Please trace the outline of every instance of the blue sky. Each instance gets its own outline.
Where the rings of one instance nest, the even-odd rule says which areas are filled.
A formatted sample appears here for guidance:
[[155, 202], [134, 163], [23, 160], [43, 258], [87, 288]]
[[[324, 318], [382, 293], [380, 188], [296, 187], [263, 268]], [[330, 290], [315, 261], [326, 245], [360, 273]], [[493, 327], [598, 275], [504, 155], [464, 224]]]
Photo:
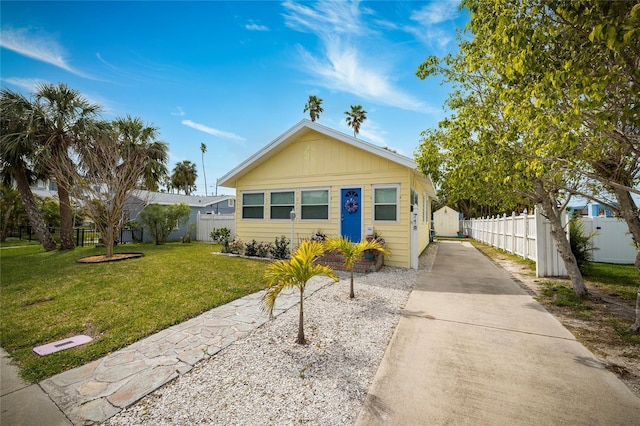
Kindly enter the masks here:
[[[419, 144], [421, 131], [434, 127], [444, 116], [443, 105], [448, 90], [436, 79], [422, 81], [415, 76], [416, 67], [430, 55], [443, 55], [456, 49], [456, 29], [462, 29], [467, 21], [466, 12], [458, 12], [459, 0], [328, 2], [266, 1], [122, 2], [1, 1], [0, 86], [29, 95], [38, 83], [65, 83], [104, 108], [103, 118], [109, 119], [130, 114], [160, 128], [160, 139], [170, 145], [169, 170], [179, 161], [190, 160], [198, 166], [197, 194], [205, 194], [200, 143], [208, 145], [204, 160], [208, 195], [213, 194], [216, 180], [308, 115], [302, 112], [309, 95], [322, 97], [324, 111], [317, 122], [352, 135], [352, 130], [346, 125], [344, 112], [359, 104], [369, 113], [357, 137], [411, 157]], [[218, 194], [234, 194], [233, 189], [219, 188]]]

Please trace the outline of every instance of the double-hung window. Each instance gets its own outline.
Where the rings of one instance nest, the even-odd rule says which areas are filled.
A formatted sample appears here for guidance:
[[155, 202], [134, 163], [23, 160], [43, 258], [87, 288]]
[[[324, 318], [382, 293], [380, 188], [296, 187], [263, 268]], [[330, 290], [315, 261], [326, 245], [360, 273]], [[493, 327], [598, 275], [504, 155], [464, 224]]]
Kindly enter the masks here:
[[242, 193], [242, 219], [264, 219], [264, 192], [257, 192], [255, 193]]
[[270, 219], [290, 219], [290, 212], [294, 209], [295, 203], [295, 195], [294, 191], [281, 191], [277, 192], [270, 192]]
[[327, 220], [329, 217], [329, 191], [326, 189], [318, 189], [314, 190], [301, 190], [301, 220]]
[[399, 195], [398, 186], [380, 186], [374, 188], [374, 221], [397, 221], [398, 217]]

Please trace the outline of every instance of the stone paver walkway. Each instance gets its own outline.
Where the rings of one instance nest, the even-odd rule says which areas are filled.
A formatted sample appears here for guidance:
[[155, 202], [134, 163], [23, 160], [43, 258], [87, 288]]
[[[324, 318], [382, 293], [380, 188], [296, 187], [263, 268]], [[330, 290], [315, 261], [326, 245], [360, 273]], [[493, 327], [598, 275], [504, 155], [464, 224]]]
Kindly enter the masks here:
[[[175, 378], [190, 371], [198, 362], [217, 353], [237, 340], [243, 338], [269, 320], [268, 314], [262, 311], [261, 304], [264, 290], [211, 310], [195, 318], [169, 328], [100, 359], [80, 367], [59, 374], [41, 382], [40, 386], [58, 406], [73, 424], [91, 424], [104, 421]], [[299, 298], [298, 289], [287, 289], [278, 297], [274, 313], [275, 317], [298, 304]], [[306, 284], [305, 293], [306, 298], [332, 281], [325, 277], [315, 277]]]

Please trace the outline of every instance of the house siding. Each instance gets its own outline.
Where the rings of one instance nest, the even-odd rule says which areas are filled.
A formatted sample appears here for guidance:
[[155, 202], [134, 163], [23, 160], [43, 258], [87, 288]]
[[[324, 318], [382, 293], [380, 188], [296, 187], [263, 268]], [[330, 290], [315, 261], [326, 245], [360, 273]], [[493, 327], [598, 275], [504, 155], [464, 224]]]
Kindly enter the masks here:
[[[354, 187], [362, 188], [362, 236], [369, 225], [385, 239], [392, 256], [385, 259], [385, 264], [392, 266], [410, 267], [410, 214], [411, 186], [417, 191], [420, 197], [419, 210], [422, 211], [422, 195], [429, 192], [424, 181], [417, 178], [414, 171], [402, 165], [362, 150], [317, 132], [311, 131], [289, 144], [272, 157], [245, 174], [236, 181], [238, 207], [236, 211], [236, 237], [246, 242], [254, 239], [258, 241], [272, 241], [282, 235], [291, 238], [291, 220], [269, 220], [269, 192], [275, 190], [294, 190], [297, 217], [294, 224], [294, 238], [295, 244], [319, 229], [331, 237], [340, 236], [341, 200], [340, 189]], [[399, 186], [399, 216], [396, 222], [373, 222], [373, 187], [382, 184], [391, 184]], [[329, 190], [329, 219], [314, 221], [300, 220], [300, 203], [301, 189], [325, 188]], [[252, 191], [265, 191], [265, 219], [242, 219], [242, 193]], [[428, 244], [429, 231], [428, 224], [424, 224], [420, 212], [418, 218], [420, 251]]]

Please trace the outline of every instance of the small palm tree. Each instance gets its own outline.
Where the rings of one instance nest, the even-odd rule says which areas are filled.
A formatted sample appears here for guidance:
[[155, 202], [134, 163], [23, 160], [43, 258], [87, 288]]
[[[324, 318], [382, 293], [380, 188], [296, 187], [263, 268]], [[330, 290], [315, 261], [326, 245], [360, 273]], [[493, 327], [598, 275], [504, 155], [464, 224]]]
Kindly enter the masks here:
[[354, 132], [354, 138], [358, 134], [361, 126], [364, 121], [367, 117], [366, 115], [367, 113], [362, 107], [361, 105], [351, 105], [351, 111], [345, 111], [346, 119], [348, 126], [353, 128]]
[[323, 111], [323, 109], [321, 106], [323, 100], [314, 95], [310, 95], [308, 100], [303, 111], [305, 113], [309, 111], [310, 118], [312, 122], [315, 122]]
[[380, 242], [373, 240], [367, 240], [355, 243], [348, 239], [343, 237], [339, 237], [325, 241], [325, 246], [327, 250], [336, 250], [340, 252], [344, 259], [344, 265], [346, 270], [350, 271], [350, 298], [354, 298], [354, 284], [353, 267], [356, 262], [361, 259], [365, 251], [370, 250], [374, 250], [379, 252], [384, 255], [390, 255], [389, 250], [384, 247]]
[[315, 264], [314, 261], [324, 253], [325, 249], [322, 243], [314, 241], [302, 241], [289, 261], [284, 260], [280, 260], [270, 264], [264, 274], [264, 278], [268, 281], [267, 290], [263, 302], [268, 311], [272, 316], [276, 300], [282, 290], [289, 287], [297, 287], [300, 291], [299, 314], [299, 320], [297, 344], [306, 344], [303, 325], [304, 313], [303, 303], [305, 286], [308, 280], [317, 275], [323, 274], [329, 277], [335, 281], [339, 281], [332, 269], [326, 266]]

